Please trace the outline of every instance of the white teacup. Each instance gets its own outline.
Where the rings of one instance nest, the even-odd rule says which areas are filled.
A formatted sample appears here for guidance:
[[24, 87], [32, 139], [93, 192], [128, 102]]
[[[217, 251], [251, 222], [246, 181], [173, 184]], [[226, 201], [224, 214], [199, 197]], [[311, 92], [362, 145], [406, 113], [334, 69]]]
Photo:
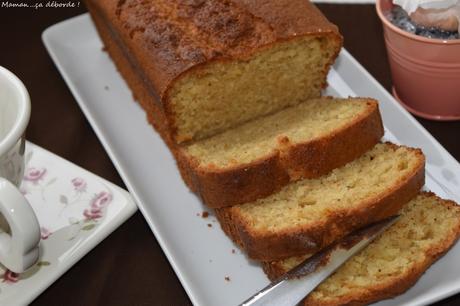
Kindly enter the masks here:
[[39, 253], [40, 229], [38, 221], [30, 205], [18, 189], [23, 177], [25, 163], [24, 159], [25, 143], [24, 134], [30, 118], [30, 101], [28, 93], [22, 82], [15, 75], [0, 66], [0, 224], [2, 228], [0, 232], [0, 263], [12, 271], [19, 273], [32, 266], [38, 259]]

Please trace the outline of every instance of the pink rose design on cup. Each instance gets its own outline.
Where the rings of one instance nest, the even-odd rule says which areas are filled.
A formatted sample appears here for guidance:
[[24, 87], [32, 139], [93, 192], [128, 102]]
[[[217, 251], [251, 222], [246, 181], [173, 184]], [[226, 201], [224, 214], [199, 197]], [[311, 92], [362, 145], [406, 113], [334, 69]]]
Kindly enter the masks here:
[[41, 234], [41, 239], [43, 240], [45, 240], [53, 233], [47, 229], [48, 228], [42, 227], [40, 228]]
[[3, 278], [3, 282], [10, 283], [16, 283], [19, 279], [19, 274], [11, 271], [10, 270], [6, 270], [2, 277]]
[[87, 184], [85, 180], [77, 177], [77, 178], [72, 179], [71, 182], [73, 186], [75, 191], [80, 192], [85, 192], [86, 190]]
[[24, 175], [24, 180], [27, 181], [37, 184], [45, 175], [47, 171], [45, 168], [38, 168], [32, 167], [27, 169]]
[[95, 196], [91, 202], [90, 207], [89, 209], [85, 209], [83, 213], [87, 220], [96, 220], [102, 218], [104, 215], [105, 210], [112, 200], [112, 196], [110, 193], [106, 192], [100, 192]]

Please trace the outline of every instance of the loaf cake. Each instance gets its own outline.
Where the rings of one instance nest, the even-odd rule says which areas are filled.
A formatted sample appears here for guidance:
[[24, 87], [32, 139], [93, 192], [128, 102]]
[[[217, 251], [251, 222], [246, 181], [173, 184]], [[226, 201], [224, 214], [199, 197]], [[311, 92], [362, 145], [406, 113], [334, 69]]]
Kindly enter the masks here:
[[85, 0], [88, 8], [106, 48], [137, 99], [145, 109], [149, 119], [168, 143], [202, 139], [255, 118], [272, 113], [310, 98], [317, 98], [326, 84], [326, 76], [342, 45], [342, 39], [335, 25], [331, 24], [312, 3], [305, 0], [189, 0], [160, 0], [152, 1], [130, 0]]
[[291, 183], [278, 192], [268, 197], [252, 202], [234, 206], [216, 209], [216, 214], [224, 231], [253, 259], [269, 261], [315, 252], [352, 231], [363, 226], [390, 216], [398, 212], [404, 204], [413, 198], [424, 184], [424, 154], [418, 149], [414, 149], [389, 143], [379, 144], [359, 158], [340, 168], [334, 170], [329, 174], [316, 179], [306, 179]]
[[278, 191], [290, 182], [302, 178], [315, 178], [327, 173], [333, 169], [342, 166], [360, 156], [377, 144], [383, 135], [383, 129], [377, 101], [363, 98], [345, 99], [322, 98], [309, 101], [290, 107], [271, 115], [256, 119], [206, 139], [182, 146], [176, 152], [176, 158], [183, 177], [192, 190], [201, 196], [204, 203], [211, 207], [222, 207], [254, 201]]
[[[401, 218], [392, 226], [360, 253], [349, 260], [305, 299], [304, 305], [332, 306], [339, 305], [365, 305], [383, 299], [393, 297], [404, 292], [414, 284], [429, 266], [448, 250], [458, 238], [460, 234], [460, 206], [451, 201], [443, 200], [431, 193], [420, 193], [417, 197], [408, 203], [400, 212]], [[264, 269], [271, 279], [275, 279], [302, 262], [308, 256], [303, 256], [264, 264]]]

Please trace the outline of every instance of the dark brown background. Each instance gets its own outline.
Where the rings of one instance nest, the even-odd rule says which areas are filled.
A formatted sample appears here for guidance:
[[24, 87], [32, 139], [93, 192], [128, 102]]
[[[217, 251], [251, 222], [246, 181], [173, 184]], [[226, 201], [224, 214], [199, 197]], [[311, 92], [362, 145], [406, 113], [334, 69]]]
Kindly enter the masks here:
[[[33, 106], [32, 117], [27, 136], [29, 140], [123, 187], [124, 185], [96, 136], [92, 130], [47, 53], [41, 41], [41, 34], [48, 26], [86, 11], [81, 3], [80, 7], [72, 9], [12, 9], [0, 8], [0, 64], [18, 75], [29, 89]], [[188, 305], [190, 302], [187, 296], [145, 221], [140, 213], [136, 214], [80, 261], [34, 301], [33, 305]], [[339, 26], [345, 39], [345, 46], [386, 89], [390, 88], [391, 80], [383, 42], [380, 23], [371, 5], [319, 5], [322, 11], [335, 23]], [[456, 159], [460, 160], [460, 122], [442, 123], [419, 120]], [[436, 305], [460, 305], [460, 294], [442, 302]]]

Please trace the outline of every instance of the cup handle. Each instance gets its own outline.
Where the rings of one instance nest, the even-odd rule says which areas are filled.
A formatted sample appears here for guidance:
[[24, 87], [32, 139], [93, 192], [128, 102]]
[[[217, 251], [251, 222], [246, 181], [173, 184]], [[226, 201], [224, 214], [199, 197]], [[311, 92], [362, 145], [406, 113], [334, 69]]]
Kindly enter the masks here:
[[36, 216], [27, 200], [20, 192], [15, 185], [3, 178], [0, 178], [0, 212], [6, 220], [10, 228], [10, 233], [4, 232], [0, 233], [0, 261], [5, 267], [14, 272], [19, 273], [23, 272], [34, 264], [35, 264], [39, 256], [40, 228]]

